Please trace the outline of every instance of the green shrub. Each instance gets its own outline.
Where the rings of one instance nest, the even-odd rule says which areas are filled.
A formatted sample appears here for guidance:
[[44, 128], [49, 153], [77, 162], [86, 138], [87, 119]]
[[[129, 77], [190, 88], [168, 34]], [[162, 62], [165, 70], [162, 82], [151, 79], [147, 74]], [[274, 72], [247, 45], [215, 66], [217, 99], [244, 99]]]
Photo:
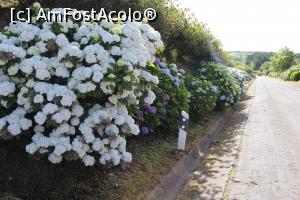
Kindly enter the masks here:
[[263, 72], [259, 71], [256, 71], [256, 74], [259, 76], [263, 76], [264, 75]]
[[213, 85], [217, 86], [219, 91], [219, 96], [217, 102], [217, 106], [220, 107], [228, 106], [234, 103], [239, 99], [242, 92], [242, 89], [239, 82], [230, 72], [225, 66], [219, 64], [213, 63], [207, 63], [209, 64], [202, 65], [200, 69], [195, 73], [198, 78], [205, 80], [211, 81]]
[[293, 81], [289, 78], [291, 78], [291, 75], [292, 73], [300, 71], [300, 67], [298, 66], [294, 66], [292, 67], [280, 74], [280, 78], [286, 81]]
[[269, 73], [269, 76], [276, 78], [279, 78], [280, 77], [280, 73], [279, 72], [275, 72], [273, 71]]
[[219, 91], [218, 91], [217, 87], [212, 85], [210, 81], [202, 80], [199, 79], [192, 75], [186, 75], [184, 80], [187, 88], [190, 94], [190, 105], [189, 112], [192, 119], [198, 119], [206, 116], [215, 109]]
[[270, 74], [274, 77], [278, 77], [276, 73], [274, 72], [279, 72], [281, 73], [286, 70], [290, 68], [294, 63], [295, 65], [296, 58], [294, 52], [287, 48], [288, 47], [283, 47], [279, 52], [275, 53], [270, 57], [270, 61], [264, 62], [261, 66], [260, 70], [264, 72], [264, 74], [270, 75]]
[[300, 71], [295, 71], [297, 72], [294, 72], [291, 74], [289, 79], [292, 81], [299, 81], [300, 79]]

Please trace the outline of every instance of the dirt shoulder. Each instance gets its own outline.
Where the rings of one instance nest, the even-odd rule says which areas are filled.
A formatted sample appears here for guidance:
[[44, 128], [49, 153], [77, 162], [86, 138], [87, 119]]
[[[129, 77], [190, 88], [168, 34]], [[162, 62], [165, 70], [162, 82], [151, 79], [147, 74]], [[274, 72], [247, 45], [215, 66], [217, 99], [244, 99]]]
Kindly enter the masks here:
[[248, 112], [252, 96], [254, 85], [252, 85], [244, 97], [234, 108], [234, 112], [224, 129], [220, 134], [219, 138], [212, 144], [204, 158], [202, 165], [195, 170], [189, 177], [189, 178], [178, 195], [176, 199], [180, 200], [193, 199], [223, 199], [227, 189], [230, 185], [230, 181], [232, 174], [234, 171], [234, 166], [238, 153], [244, 130], [244, 126], [247, 120]]

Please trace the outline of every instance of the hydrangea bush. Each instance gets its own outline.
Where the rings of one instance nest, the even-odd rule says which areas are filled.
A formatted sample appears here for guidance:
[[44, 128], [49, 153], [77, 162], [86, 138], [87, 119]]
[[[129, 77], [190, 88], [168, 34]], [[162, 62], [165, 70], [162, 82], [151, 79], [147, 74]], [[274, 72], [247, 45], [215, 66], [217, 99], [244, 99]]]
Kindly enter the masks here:
[[157, 66], [159, 66], [161, 73], [162, 71], [163, 76], [160, 75], [160, 81], [159, 86], [169, 95], [166, 98], [170, 100], [166, 106], [167, 113], [166, 116], [162, 121], [162, 130], [171, 132], [176, 134], [179, 127], [179, 123], [181, 118], [181, 112], [184, 111], [189, 112], [189, 96], [188, 91], [184, 83], [185, 70], [178, 68], [176, 64], [167, 64], [163, 62], [156, 61]]
[[151, 74], [157, 76], [159, 80], [159, 84], [152, 88], [156, 95], [156, 98], [153, 104], [146, 104], [142, 101], [140, 107], [136, 112], [136, 117], [140, 125], [141, 132], [144, 134], [147, 134], [151, 132], [157, 132], [168, 131], [172, 132], [177, 133], [176, 129], [178, 128], [180, 119], [180, 114], [182, 110], [187, 112], [189, 107], [188, 102], [188, 94], [183, 81], [182, 81], [184, 70], [180, 69], [179, 70], [175, 64], [166, 65], [168, 64], [162, 62], [157, 58], [154, 64], [148, 64], [144, 69]]
[[190, 113], [192, 119], [199, 119], [206, 116], [214, 110], [216, 106], [216, 102], [219, 95], [219, 90], [217, 86], [211, 84], [211, 82], [206, 80], [202, 80], [192, 75], [186, 75], [184, 81], [190, 95], [189, 113]]
[[217, 106], [220, 107], [226, 107], [233, 104], [239, 99], [242, 92], [242, 89], [239, 80], [234, 77], [232, 73], [228, 69], [226, 66], [214, 63], [207, 63], [209, 64], [202, 65], [200, 69], [197, 70], [196, 75], [199, 79], [211, 81], [213, 85], [217, 86], [219, 91], [219, 96], [217, 102]]
[[[152, 89], [156, 96], [156, 97], [155, 101], [151, 104], [146, 103], [141, 101], [141, 103], [137, 111], [136, 109], [135, 113], [136, 120], [140, 127], [141, 132], [144, 136], [152, 132], [158, 131], [162, 124], [163, 119], [166, 117], [167, 112], [166, 105], [170, 102], [170, 98], [166, 91], [161, 88], [158, 84], [157, 87], [153, 87]], [[147, 71], [151, 71], [151, 74], [154, 74], [158, 76], [161, 74], [154, 65], [149, 65]], [[157, 69], [153, 69], [149, 70], [150, 66]]]
[[[76, 22], [71, 19], [66, 22], [36, 22], [33, 16], [33, 24], [18, 22], [5, 27], [5, 31], [0, 34], [0, 97], [1, 103], [0, 138], [7, 139], [24, 134], [32, 137], [32, 142], [26, 146], [26, 151], [30, 154], [39, 153], [48, 154], [49, 161], [53, 163], [59, 163], [64, 159], [81, 159], [86, 166], [94, 165], [97, 159], [103, 165], [110, 163], [117, 165], [121, 162], [128, 162], [132, 161], [132, 155], [126, 151], [126, 141], [125, 136], [139, 134], [140, 130], [134, 119], [130, 114], [129, 110], [136, 110], [140, 104], [152, 105], [157, 97], [152, 89], [159, 83], [158, 77], [143, 69], [147, 64], [155, 62], [155, 52], [164, 48], [159, 33], [146, 23], [140, 22], [123, 22], [114, 23], [103, 20], [99, 23], [93, 22]], [[40, 4], [35, 4], [37, 10]], [[56, 11], [63, 11], [60, 9], [52, 9]]]
[[245, 85], [248, 81], [252, 79], [251, 75], [244, 71], [238, 69], [238, 68], [229, 67], [226, 69], [228, 69], [235, 79], [237, 79], [240, 83], [241, 88], [244, 89]]

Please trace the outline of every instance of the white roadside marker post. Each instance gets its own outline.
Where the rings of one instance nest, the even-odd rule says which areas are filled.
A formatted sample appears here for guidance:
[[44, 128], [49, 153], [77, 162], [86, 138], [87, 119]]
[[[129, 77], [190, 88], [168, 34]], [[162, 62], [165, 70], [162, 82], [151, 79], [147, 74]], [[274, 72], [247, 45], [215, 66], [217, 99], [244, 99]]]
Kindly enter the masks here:
[[186, 131], [187, 131], [189, 116], [185, 111], [182, 111], [181, 114], [181, 120], [179, 132], [178, 137], [177, 150], [183, 150], [185, 149], [185, 145], [187, 133]]

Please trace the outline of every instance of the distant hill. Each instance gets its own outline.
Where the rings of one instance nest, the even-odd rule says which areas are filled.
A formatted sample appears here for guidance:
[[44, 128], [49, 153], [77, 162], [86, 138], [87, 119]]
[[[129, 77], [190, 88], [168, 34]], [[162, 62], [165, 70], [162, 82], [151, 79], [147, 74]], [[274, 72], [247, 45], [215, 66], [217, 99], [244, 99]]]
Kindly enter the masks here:
[[[229, 52], [229, 53], [237, 63], [251, 65], [257, 70], [259, 69], [264, 62], [268, 61], [273, 54], [275, 52], [253, 52], [235, 51], [231, 51], [233, 52]], [[300, 59], [300, 55], [299, 53], [299, 57]]]
[[[231, 51], [229, 53], [235, 61], [235, 62], [239, 63], [253, 66], [256, 70], [260, 69], [261, 66], [264, 62], [269, 61], [270, 57], [276, 52], [268, 52], [250, 51]], [[296, 59], [297, 57], [298, 63], [300, 60], [300, 53], [295, 53]]]
[[300, 60], [300, 53], [296, 53], [295, 55], [298, 60]]

